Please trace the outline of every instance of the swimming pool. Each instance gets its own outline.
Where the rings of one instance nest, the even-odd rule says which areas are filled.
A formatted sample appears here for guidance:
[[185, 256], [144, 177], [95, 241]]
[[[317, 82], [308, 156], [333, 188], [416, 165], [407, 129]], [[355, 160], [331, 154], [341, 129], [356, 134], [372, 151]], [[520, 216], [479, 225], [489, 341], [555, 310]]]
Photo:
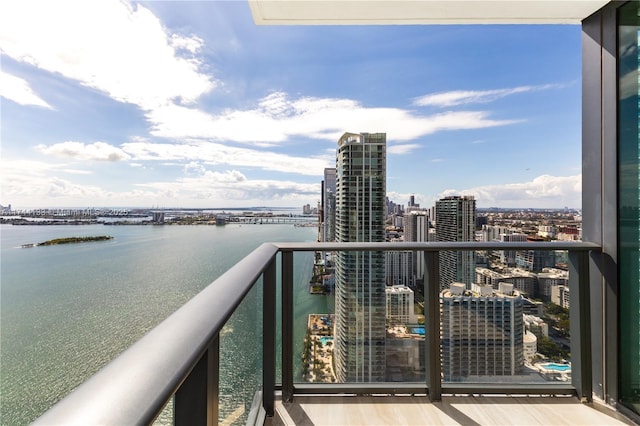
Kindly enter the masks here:
[[571, 365], [567, 364], [547, 363], [545, 364], [540, 364], [540, 367], [544, 369], [553, 371], [562, 372], [566, 372], [571, 370]]
[[328, 342], [333, 342], [333, 337], [332, 337], [322, 336], [324, 337], [320, 337], [320, 339], [319, 339], [323, 347], [327, 345]]
[[423, 327], [411, 327], [410, 331], [413, 334], [425, 335], [425, 328]]

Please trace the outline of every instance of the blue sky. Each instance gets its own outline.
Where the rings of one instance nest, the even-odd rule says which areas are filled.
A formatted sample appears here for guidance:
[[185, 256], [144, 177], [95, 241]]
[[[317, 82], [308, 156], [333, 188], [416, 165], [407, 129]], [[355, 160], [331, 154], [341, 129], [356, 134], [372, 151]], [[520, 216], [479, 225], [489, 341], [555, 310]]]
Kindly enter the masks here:
[[580, 26], [256, 26], [246, 1], [170, 1], [138, 2], [32, 1], [3, 2], [0, 6], [0, 119], [1, 131], [0, 204], [18, 208], [41, 207], [131, 206], [200, 207], [299, 206], [318, 203], [324, 167], [335, 167], [336, 141], [345, 132], [387, 132], [387, 189], [390, 199], [405, 205], [412, 193], [426, 207], [445, 194], [474, 194], [480, 207], [581, 207]]

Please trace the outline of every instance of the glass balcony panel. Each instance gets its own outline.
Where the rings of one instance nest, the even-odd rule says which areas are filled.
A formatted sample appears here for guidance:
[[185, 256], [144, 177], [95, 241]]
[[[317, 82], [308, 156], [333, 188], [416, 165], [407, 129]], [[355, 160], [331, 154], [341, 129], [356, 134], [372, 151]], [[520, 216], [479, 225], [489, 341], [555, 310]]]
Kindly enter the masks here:
[[153, 423], [153, 426], [168, 426], [174, 424], [174, 398], [171, 398], [165, 405], [165, 406], [160, 413]]
[[386, 306], [385, 312], [386, 334], [386, 382], [420, 383], [424, 384], [426, 380], [425, 365], [425, 327], [423, 286], [417, 284], [417, 253], [410, 251], [390, 251], [385, 254]]
[[501, 252], [477, 253], [473, 267], [475, 278], [470, 282], [463, 278], [471, 275], [467, 256], [457, 252], [449, 252], [440, 263], [440, 284], [441, 344], [443, 383], [512, 384], [516, 385], [538, 383], [565, 385], [571, 383], [569, 312], [568, 260], [566, 251], [551, 251], [528, 250], [516, 252], [508, 258], [515, 260], [512, 266], [504, 262], [505, 257]]
[[297, 252], [294, 256], [294, 383], [330, 383], [335, 381], [335, 375], [333, 369], [334, 327], [334, 255], [329, 252]]
[[[295, 380], [308, 383], [329, 383], [333, 382], [354, 383], [412, 382], [425, 383], [424, 306], [422, 291], [415, 293], [414, 255], [410, 252], [392, 252], [386, 253], [350, 252], [346, 255], [317, 252], [314, 256], [310, 284], [305, 286], [295, 284], [295, 333], [294, 340], [296, 369]], [[334, 281], [354, 284], [345, 286], [341, 291], [336, 291]], [[340, 322], [336, 318], [342, 314], [347, 319]], [[345, 265], [336, 271], [334, 265]], [[336, 348], [343, 351], [340, 355], [336, 355]], [[381, 336], [373, 341], [369, 336]], [[300, 264], [296, 257], [296, 268]]]
[[247, 418], [251, 408], [254, 396], [262, 387], [263, 359], [262, 355], [263, 335], [263, 303], [262, 278], [255, 285], [249, 292], [223, 328], [220, 334], [220, 345], [219, 424], [245, 424]]

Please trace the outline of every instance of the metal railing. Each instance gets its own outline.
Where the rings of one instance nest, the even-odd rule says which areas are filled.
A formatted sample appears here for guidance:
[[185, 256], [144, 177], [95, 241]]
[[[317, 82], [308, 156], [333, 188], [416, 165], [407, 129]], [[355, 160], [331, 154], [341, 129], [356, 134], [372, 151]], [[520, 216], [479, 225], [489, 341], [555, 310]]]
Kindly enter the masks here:
[[[218, 422], [219, 378], [219, 337], [221, 330], [248, 293], [262, 276], [263, 290], [263, 372], [261, 413], [251, 413], [252, 419], [274, 415], [275, 390], [281, 390], [283, 400], [291, 400], [295, 394], [312, 393], [400, 393], [426, 394], [432, 401], [440, 400], [442, 393], [570, 393], [586, 399], [591, 399], [589, 275], [589, 253], [600, 251], [600, 246], [593, 243], [406, 243], [265, 243], [252, 252], [38, 419], [34, 424], [103, 424], [148, 424], [154, 421], [168, 401], [174, 398], [174, 420], [176, 424], [214, 424]], [[569, 252], [570, 315], [572, 367], [572, 384], [563, 386], [544, 384], [443, 384], [441, 376], [438, 264], [440, 251], [449, 250], [474, 251], [479, 250], [565, 250]], [[425, 353], [426, 383], [314, 384], [296, 384], [293, 375], [293, 252], [332, 251], [408, 251], [425, 251], [425, 327], [427, 346]], [[281, 257], [282, 324], [282, 384], [276, 385], [276, 260], [279, 253]]]

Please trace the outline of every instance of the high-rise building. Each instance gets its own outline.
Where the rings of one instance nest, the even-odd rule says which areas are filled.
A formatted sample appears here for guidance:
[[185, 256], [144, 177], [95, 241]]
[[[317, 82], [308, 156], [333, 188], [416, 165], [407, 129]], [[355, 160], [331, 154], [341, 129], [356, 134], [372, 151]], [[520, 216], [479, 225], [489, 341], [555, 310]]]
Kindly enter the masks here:
[[[514, 266], [516, 263], [516, 250], [499, 250], [500, 262], [508, 266]], [[499, 242], [526, 242], [527, 238], [526, 234], [518, 233], [504, 233], [500, 235]]]
[[[428, 231], [429, 221], [426, 212], [421, 212], [415, 211], [409, 213], [404, 216], [404, 238], [406, 242], [426, 242], [428, 239]], [[413, 256], [414, 258], [414, 269], [415, 279], [418, 281], [423, 281], [424, 277], [424, 252], [415, 252]]]
[[[448, 196], [436, 202], [436, 241], [441, 242], [471, 242], [475, 240], [476, 203], [473, 196]], [[452, 282], [463, 282], [470, 288], [475, 279], [475, 251], [441, 251], [440, 256], [439, 270], [440, 276], [440, 289], [447, 289]]]
[[387, 285], [392, 286], [399, 285], [411, 287], [415, 287], [415, 253], [412, 251], [389, 251], [385, 253], [385, 272]]
[[335, 241], [335, 205], [336, 183], [336, 168], [324, 168], [324, 178], [322, 188], [322, 209], [323, 213], [321, 218], [322, 224], [322, 240], [331, 242]]
[[[386, 300], [385, 289], [385, 252], [352, 252], [342, 251], [335, 254], [335, 327], [334, 362], [337, 379], [341, 382], [376, 382], [385, 380], [385, 340], [386, 336], [385, 323]], [[384, 225], [386, 186], [386, 133], [346, 133], [339, 139], [336, 163], [336, 242], [385, 242], [385, 230]]]
[[537, 297], [546, 302], [551, 301], [552, 291], [553, 287], [564, 286], [568, 288], [568, 271], [552, 268], [544, 268], [541, 272], [537, 274], [538, 284], [538, 292]]
[[546, 268], [554, 267], [556, 262], [554, 251], [528, 250], [520, 250], [515, 252], [515, 263], [517, 267], [535, 272], [539, 272]]
[[443, 290], [440, 295], [442, 322], [442, 355], [443, 375], [445, 381], [460, 381], [472, 376], [492, 376], [515, 375], [521, 372], [524, 364], [523, 351], [523, 299], [511, 284], [501, 283], [498, 292], [488, 286], [474, 285], [472, 290], [467, 290], [465, 283], [452, 283], [450, 289]]

